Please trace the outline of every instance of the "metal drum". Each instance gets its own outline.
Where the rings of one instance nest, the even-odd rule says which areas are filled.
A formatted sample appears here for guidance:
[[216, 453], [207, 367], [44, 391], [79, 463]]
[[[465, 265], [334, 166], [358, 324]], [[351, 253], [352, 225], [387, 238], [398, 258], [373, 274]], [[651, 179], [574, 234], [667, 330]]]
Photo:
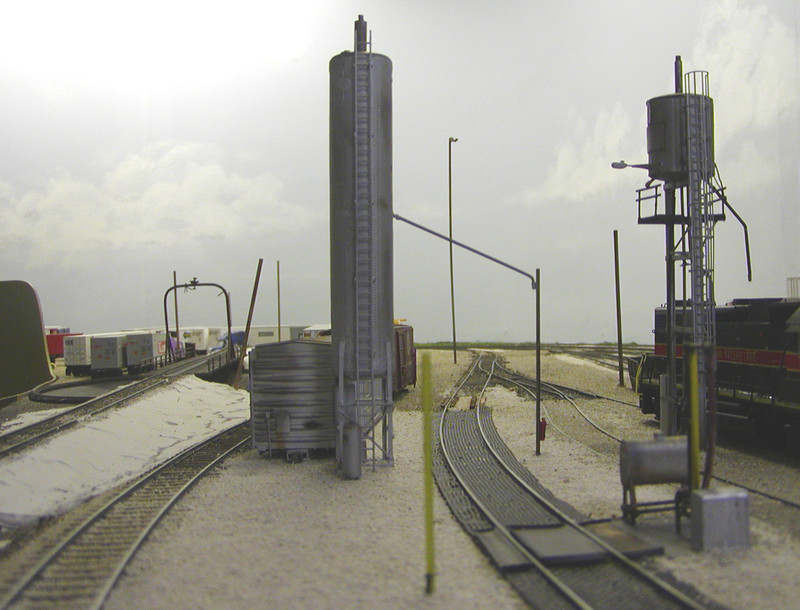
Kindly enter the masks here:
[[688, 447], [686, 437], [676, 436], [643, 441], [624, 440], [620, 446], [620, 477], [623, 485], [628, 486], [649, 485], [667, 483], [679, 483], [688, 482], [689, 472]]

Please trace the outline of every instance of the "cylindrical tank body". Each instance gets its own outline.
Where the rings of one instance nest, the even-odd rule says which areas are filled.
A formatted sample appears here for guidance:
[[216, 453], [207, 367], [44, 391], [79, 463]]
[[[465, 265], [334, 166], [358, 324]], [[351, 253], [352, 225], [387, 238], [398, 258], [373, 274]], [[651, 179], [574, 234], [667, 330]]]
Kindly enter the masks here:
[[626, 486], [635, 486], [688, 481], [689, 471], [688, 444], [685, 436], [673, 436], [658, 438], [653, 440], [637, 441], [627, 440], [622, 442], [620, 446], [620, 475], [622, 484]]
[[705, 111], [705, 144], [702, 148], [705, 152], [705, 159], [699, 159], [700, 164], [707, 170], [704, 178], [709, 178], [714, 172], [714, 135], [713, 102], [710, 97], [696, 94], [671, 94], [653, 98], [647, 101], [648, 114], [647, 135], [649, 174], [650, 178], [681, 184], [687, 182], [689, 172], [687, 153], [688, 147], [686, 109], [687, 105], [687, 96], [693, 102], [701, 104]]
[[328, 342], [295, 340], [258, 345], [249, 352], [250, 405], [253, 446], [261, 453], [279, 450], [294, 453], [306, 453], [310, 450], [335, 448], [335, 430], [333, 413], [331, 407], [331, 346]]
[[[357, 128], [364, 128], [364, 114], [360, 108], [358, 119], [356, 109], [355, 73], [356, 53], [343, 52], [330, 60], [330, 236], [331, 258], [331, 316], [334, 371], [343, 368], [345, 379], [356, 380], [358, 365], [356, 354], [357, 326], [363, 323], [363, 312], [358, 311], [359, 298], [356, 288], [356, 276], [360, 274], [361, 290], [366, 289], [362, 269], [357, 268], [357, 261], [369, 258], [371, 291], [371, 369], [376, 377], [387, 377], [391, 366], [386, 346], [392, 343], [393, 316], [392, 231], [392, 106], [391, 87], [392, 65], [388, 57], [373, 53], [358, 53], [359, 62], [371, 61], [371, 76], [369, 80], [367, 127], [372, 137], [358, 139]], [[363, 234], [357, 230], [357, 206], [364, 207], [366, 199], [371, 210], [372, 239], [364, 246]], [[363, 72], [359, 72], [359, 92], [367, 86]], [[343, 361], [340, 362], [340, 346], [344, 343]], [[364, 187], [364, 172], [368, 172], [367, 188]], [[360, 356], [363, 362], [365, 349], [362, 345]], [[364, 378], [363, 363], [358, 375]], [[357, 183], [356, 174], [357, 168], [360, 176]]]

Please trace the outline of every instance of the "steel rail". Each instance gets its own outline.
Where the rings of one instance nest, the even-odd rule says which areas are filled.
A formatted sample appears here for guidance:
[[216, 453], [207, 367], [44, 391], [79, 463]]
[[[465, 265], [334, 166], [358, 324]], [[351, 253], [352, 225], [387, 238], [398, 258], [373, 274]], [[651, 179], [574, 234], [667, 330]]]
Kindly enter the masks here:
[[[158, 477], [219, 440], [226, 435], [234, 435], [242, 428], [249, 430], [248, 420], [219, 433], [203, 442], [182, 452], [159, 466], [117, 494], [77, 526], [64, 538], [47, 552], [11, 589], [0, 602], [0, 608], [6, 608], [21, 598], [29, 587], [81, 536], [103, 520], [110, 512]], [[143, 543], [147, 536], [174, 504], [204, 475], [222, 460], [250, 440], [248, 436], [218, 455], [197, 472], [174, 493], [170, 496], [139, 534], [107, 578], [105, 582], [94, 596], [92, 608], [100, 608], [126, 566]]]
[[[601, 456], [605, 454], [591, 447], [565, 430], [562, 430], [556, 423], [554, 418], [550, 416], [550, 414], [546, 407], [542, 404], [542, 408], [547, 419], [547, 425], [558, 431], [563, 436], [570, 439], [583, 446], [593, 453]], [[510, 380], [509, 383], [516, 385], [521, 390], [530, 394], [532, 400], [536, 400], [536, 392], [525, 384]]]
[[[0, 447], [0, 459], [57, 433], [67, 429], [80, 422], [85, 421], [85, 417], [92, 417], [122, 404], [145, 393], [170, 383], [174, 378], [200, 367], [207, 361], [205, 356], [202, 360], [143, 378], [72, 407], [64, 409], [50, 416], [12, 430], [0, 436], [0, 444], [11, 442], [11, 444]], [[27, 434], [33, 434], [15, 443], [14, 440]], [[65, 419], [62, 423], [53, 424], [60, 419]], [[100, 404], [110, 400], [109, 404]], [[40, 427], [41, 431], [35, 432]], [[119, 398], [114, 397], [121, 394]]]
[[[601, 346], [589, 344], [547, 344], [547, 349], [553, 352], [566, 354], [584, 358], [606, 368], [617, 370], [619, 369], [619, 357], [616, 346]], [[641, 346], [634, 347], [629, 345], [625, 348], [628, 353], [638, 355], [652, 352], [652, 348]]]
[[[800, 511], [800, 503], [770, 493], [734, 480], [712, 474], [713, 479], [726, 484], [738, 487], [761, 497]], [[622, 440], [602, 428], [588, 418], [577, 406], [570, 397], [563, 395], [562, 397], [571, 403], [576, 410], [594, 427], [601, 433], [618, 442]], [[593, 452], [599, 453], [587, 444], [562, 430], [550, 418], [549, 425], [551, 425], [563, 435], [577, 442]], [[535, 400], [535, 392], [525, 383], [498, 376], [510, 383], [516, 385], [529, 394]], [[501, 369], [528, 381], [534, 384], [534, 380], [522, 374], [511, 371], [501, 365], [497, 365]], [[564, 389], [584, 393], [574, 388], [570, 388], [542, 382], [542, 386]], [[589, 396], [605, 400], [615, 400], [610, 398], [597, 395], [587, 394]], [[637, 406], [623, 401], [617, 401], [624, 405]]]
[[[606, 455], [587, 445], [579, 439], [559, 427], [555, 422], [554, 418], [551, 417], [546, 407], [542, 404], [542, 408], [548, 421], [548, 426], [553, 428], [565, 437], [571, 439], [587, 448], [598, 455]], [[534, 390], [523, 383], [516, 382], [512, 380], [508, 380], [508, 383], [515, 385], [525, 392], [529, 394], [533, 400], [536, 400], [536, 394]]]
[[[588, 398], [599, 399], [617, 403], [638, 408], [638, 404], [629, 402], [622, 400], [571, 387], [553, 383], [542, 381], [542, 385], [563, 392], [572, 392]], [[525, 375], [512, 370], [502, 365], [496, 365], [501, 369], [511, 375], [523, 379], [533, 385], [535, 385], [536, 380]]]
[[473, 362], [470, 368], [464, 376], [463, 378], [442, 406], [443, 412], [447, 410], [451, 406], [452, 402], [456, 400], [462, 388], [473, 374], [475, 369], [480, 364], [480, 358], [478, 357]]
[[[94, 602], [91, 606], [92, 610], [99, 610], [118, 581], [127, 566], [144, 543], [152, 531], [169, 511], [202, 477], [233, 453], [237, 451], [252, 440], [250, 435], [225, 451], [195, 474], [191, 479], [182, 486], [174, 496], [167, 501], [142, 531], [136, 540], [119, 562], [113, 573], [103, 588], [95, 598]], [[248, 421], [239, 425], [249, 425]]]
[[[71, 419], [66, 419], [77, 411], [86, 411], [87, 403], [83, 403], [75, 407], [0, 436], [0, 442], [31, 432], [38, 428], [44, 429], [24, 439], [13, 444], [0, 448], [0, 459], [55, 434], [70, 428], [83, 420], [76, 415]], [[150, 390], [166, 385], [167, 380], [161, 380], [156, 383], [148, 385], [122, 397], [115, 399], [110, 403], [99, 407], [85, 414], [91, 417], [115, 407]], [[98, 402], [107, 400], [115, 394], [123, 390], [130, 390], [130, 385], [107, 394], [102, 395], [88, 402]], [[49, 428], [44, 428], [47, 424], [64, 417], [66, 421]], [[147, 380], [141, 380], [142, 384]]]
[[[601, 433], [620, 443], [622, 439], [608, 432], [590, 418], [577, 404], [573, 399], [557, 386], [542, 382], [542, 387], [548, 387], [550, 392], [569, 402], [572, 406], [581, 416], [585, 421]], [[503, 376], [491, 372], [483, 371], [490, 375], [493, 375], [508, 382], [519, 387], [523, 387], [535, 397], [535, 394], [524, 384]], [[498, 367], [507, 372], [514, 373], [501, 366], [497, 365]], [[525, 378], [522, 374], [517, 376]], [[495, 363], [492, 364], [494, 369]]]
[[[525, 489], [543, 505], [567, 525], [571, 527], [609, 553], [619, 564], [662, 593], [667, 595], [679, 604], [685, 607], [701, 610], [703, 606], [699, 604], [674, 587], [656, 577], [601, 538], [586, 529], [544, 497], [519, 476], [506, 462], [499, 454], [488, 438], [480, 416], [481, 402], [479, 398], [476, 410], [476, 415], [478, 426], [485, 444], [501, 466]], [[488, 386], [494, 373], [490, 370], [484, 389]]]
[[565, 583], [560, 579], [511, 534], [510, 530], [495, 517], [484, 503], [479, 500], [476, 493], [461, 475], [455, 466], [454, 461], [447, 447], [443, 432], [445, 419], [450, 405], [443, 410], [439, 423], [439, 440], [442, 453], [451, 472], [467, 495], [483, 514], [520, 554], [535, 567], [548, 583], [578, 608], [590, 610], [591, 606], [587, 603]]

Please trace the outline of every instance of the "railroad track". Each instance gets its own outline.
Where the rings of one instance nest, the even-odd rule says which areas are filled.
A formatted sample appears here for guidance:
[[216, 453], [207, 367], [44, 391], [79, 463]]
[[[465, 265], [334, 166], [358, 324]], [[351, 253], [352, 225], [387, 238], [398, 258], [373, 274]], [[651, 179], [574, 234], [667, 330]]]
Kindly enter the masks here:
[[112, 497], [64, 534], [59, 541], [46, 543], [10, 569], [6, 567], [0, 583], [0, 608], [100, 608], [126, 566], [152, 530], [172, 506], [203, 476], [230, 454], [248, 445], [250, 437], [250, 422], [243, 422], [184, 452], [138, 480], [115, 492]]
[[455, 515], [466, 529], [492, 558], [494, 562], [524, 599], [534, 607], [549, 608], [642, 608], [700, 608], [705, 606], [682, 591], [654, 576], [581, 523], [586, 520], [577, 511], [553, 497], [516, 459], [500, 438], [492, 422], [490, 410], [482, 406], [483, 392], [496, 375], [491, 364], [477, 360], [459, 388], [474, 386], [475, 382], [466, 380], [480, 374], [485, 380], [473, 411], [455, 411], [450, 403], [446, 404], [439, 421], [434, 467], [439, 487]]
[[[593, 420], [579, 404], [576, 399], [600, 400], [627, 405], [638, 410], [638, 405], [574, 388], [541, 382], [543, 396], [547, 394], [566, 401], [579, 416], [578, 422], [584, 422], [584, 427], [590, 427], [607, 440], [614, 441], [611, 451], [599, 451], [602, 439], [589, 442], [578, 437], [560, 426], [551, 415], [546, 413], [549, 426], [557, 430], [563, 435], [582, 445], [593, 452], [617, 455], [618, 445], [622, 439]], [[727, 485], [733, 485], [760, 497], [793, 510], [800, 510], [800, 502], [782, 497], [778, 493], [744, 483], [731, 478], [712, 475], [711, 478]], [[497, 377], [506, 384], [527, 394], [535, 401], [536, 380], [511, 370], [495, 362], [494, 367]], [[573, 427], [580, 425], [572, 422]]]
[[180, 363], [153, 375], [134, 381], [123, 387], [75, 406], [67, 407], [48, 417], [10, 431], [0, 435], [0, 460], [4, 457], [43, 440], [76, 424], [103, 412], [123, 405], [132, 399], [145, 393], [168, 384], [178, 377], [206, 367], [209, 355]]
[[[612, 370], [618, 370], [619, 366], [618, 349], [616, 345], [592, 344], [546, 344], [544, 347], [549, 351], [553, 353], [561, 353], [585, 359]], [[647, 346], [632, 344], [623, 344], [623, 359], [634, 356], [639, 356], [646, 353], [652, 353], [652, 346]]]

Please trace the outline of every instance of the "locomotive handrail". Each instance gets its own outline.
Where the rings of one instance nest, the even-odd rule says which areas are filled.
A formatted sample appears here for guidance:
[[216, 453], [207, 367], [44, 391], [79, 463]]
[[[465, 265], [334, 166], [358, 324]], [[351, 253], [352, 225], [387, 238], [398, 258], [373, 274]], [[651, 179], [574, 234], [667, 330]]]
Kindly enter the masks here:
[[175, 350], [170, 350], [166, 353], [140, 360], [139, 366], [143, 368], [152, 367], [154, 369], [162, 368], [171, 363], [176, 362], [185, 358], [193, 357], [195, 354], [194, 349], [188, 349], [185, 347], [180, 347]]

